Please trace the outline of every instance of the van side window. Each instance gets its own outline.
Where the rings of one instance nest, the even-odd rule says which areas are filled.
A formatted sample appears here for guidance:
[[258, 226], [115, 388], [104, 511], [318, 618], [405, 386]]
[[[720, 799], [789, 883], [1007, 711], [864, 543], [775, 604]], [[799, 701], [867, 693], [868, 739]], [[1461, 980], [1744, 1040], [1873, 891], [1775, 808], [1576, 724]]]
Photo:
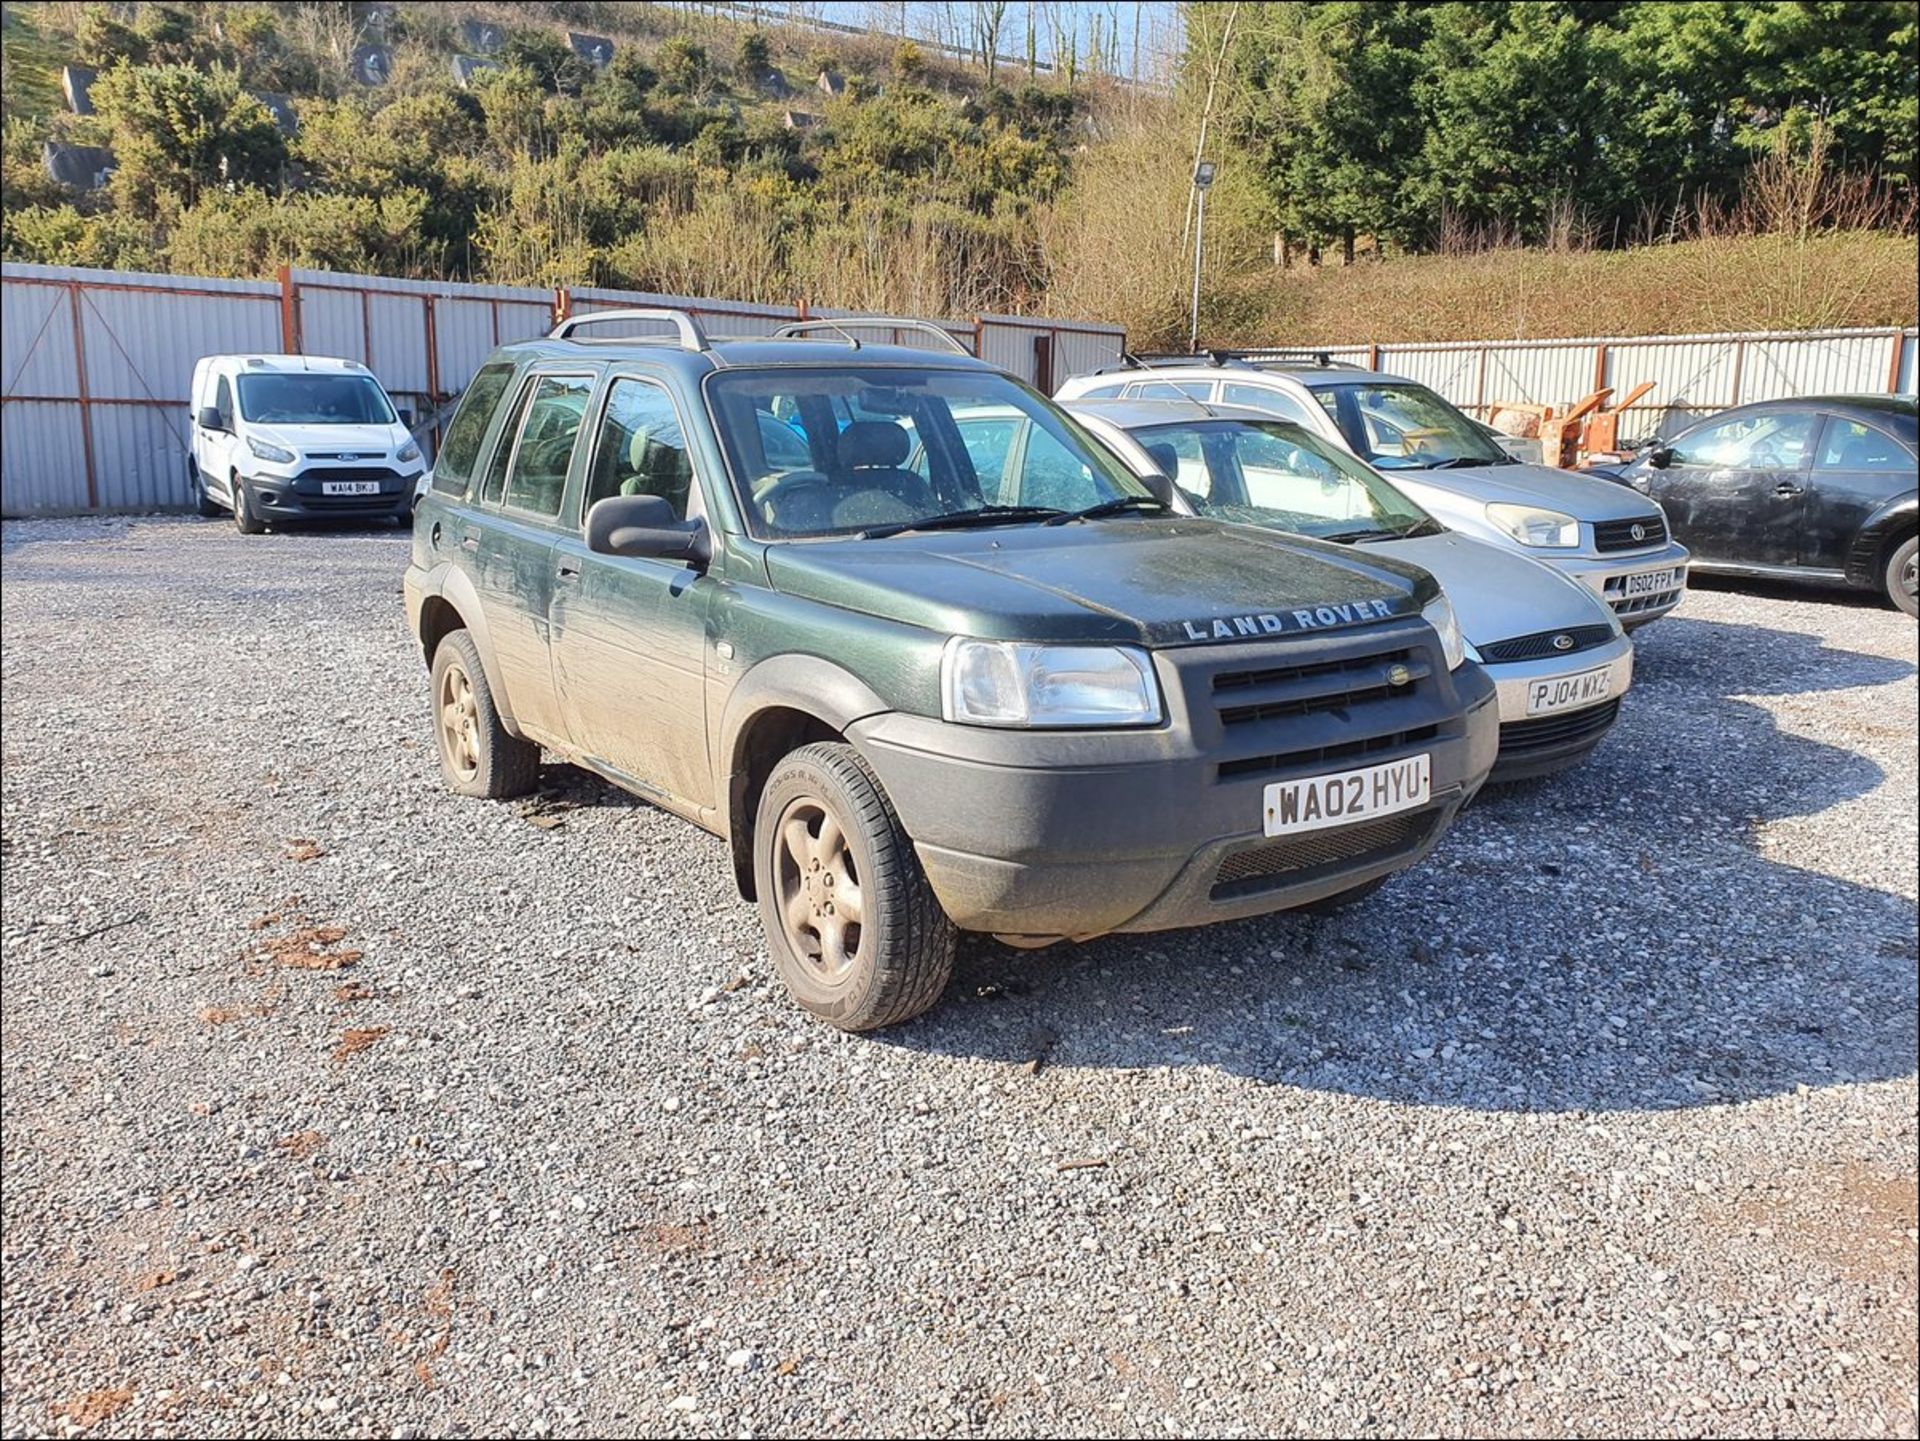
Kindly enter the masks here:
[[1228, 383], [1223, 386], [1222, 403], [1257, 409], [1303, 425], [1311, 426], [1311, 420], [1307, 410], [1290, 396], [1270, 388], [1241, 383]]
[[515, 368], [511, 361], [500, 361], [483, 366], [468, 386], [447, 429], [445, 440], [433, 466], [433, 488], [442, 493], [460, 495], [466, 493], [474, 465], [491, 419]]
[[599, 500], [614, 496], [655, 495], [669, 501], [677, 518], [686, 518], [693, 473], [686, 439], [670, 396], [656, 382], [620, 377], [610, 386], [585, 491], [582, 514]]
[[228, 378], [223, 375], [218, 380], [213, 405], [219, 415], [223, 427], [231, 433], [234, 423], [233, 402], [231, 388]]
[[542, 516], [557, 516], [562, 501], [571, 459], [594, 383], [590, 376], [542, 376], [535, 385], [507, 480], [504, 505]]

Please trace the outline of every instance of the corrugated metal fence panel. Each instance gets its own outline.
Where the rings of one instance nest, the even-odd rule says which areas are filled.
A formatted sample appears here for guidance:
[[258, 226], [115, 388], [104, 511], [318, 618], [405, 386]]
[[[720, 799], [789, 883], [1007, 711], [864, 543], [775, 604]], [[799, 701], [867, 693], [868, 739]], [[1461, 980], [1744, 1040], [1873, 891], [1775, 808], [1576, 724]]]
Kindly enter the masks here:
[[0, 357], [4, 357], [4, 394], [27, 396], [67, 396], [77, 394], [77, 374], [70, 292], [60, 287], [8, 283], [5, 287], [5, 305], [0, 307]]
[[149, 510], [184, 507], [193, 502], [186, 478], [186, 464], [189, 453], [186, 408], [95, 404], [90, 408], [98, 507], [110, 511]]
[[1897, 367], [1898, 376], [1897, 389], [1901, 394], [1914, 395], [1916, 390], [1917, 372], [1920, 368], [1920, 331], [1910, 330], [1902, 334], [1902, 352]]
[[298, 299], [301, 348], [304, 354], [367, 361], [366, 323], [362, 299], [358, 293], [338, 288], [302, 287]]
[[84, 288], [80, 291], [91, 399], [163, 399], [185, 405], [189, 398], [193, 365], [202, 355], [279, 350], [279, 312], [274, 296], [219, 296], [180, 294], [163, 289], [135, 290]]
[[[1073, 376], [1089, 373], [1118, 362], [1125, 347], [1125, 333], [1119, 327], [1021, 316], [984, 315], [979, 317], [980, 357], [1032, 384], [1048, 378], [1054, 390]], [[1043, 336], [1052, 350], [1051, 377], [1039, 376], [1039, 354], [1034, 341]]]
[[1379, 363], [1381, 370], [1428, 386], [1464, 409], [1479, 405], [1479, 382], [1481, 359], [1479, 351], [1446, 347], [1397, 347], [1381, 346]]
[[[384, 384], [392, 390], [426, 395], [430, 388], [429, 345], [426, 298], [372, 291], [365, 302], [373, 345], [369, 365]], [[461, 310], [459, 302], [435, 301], [435, 338], [443, 356], [448, 342], [437, 331], [444, 312]], [[450, 388], [450, 383], [442, 379], [442, 389]]]
[[4, 424], [0, 424], [0, 513], [9, 517], [44, 513], [69, 514], [87, 509], [86, 461], [80, 425], [81, 409], [77, 401], [40, 402], [14, 400], [4, 406]]
[[[1671, 341], [1654, 344], [1623, 344], [1608, 346], [1606, 382], [1620, 398], [1644, 381], [1655, 383], [1643, 402], [1629, 410], [1622, 434], [1631, 437], [1643, 437], [1679, 429], [1696, 417], [1732, 405], [1739, 358], [1738, 347], [1717, 341], [1688, 342]], [[1564, 397], [1553, 403], [1566, 404]]]
[[1748, 343], [1741, 387], [1741, 403], [1806, 395], [1828, 395], [1874, 391], [1885, 393], [1889, 382], [1890, 340], [1889, 336], [1841, 336], [1816, 340], [1771, 340]]
[[1493, 405], [1506, 401], [1549, 404], [1564, 396], [1582, 396], [1592, 389], [1595, 356], [1592, 346], [1577, 345], [1560, 347], [1487, 346], [1484, 379], [1475, 378], [1474, 414], [1484, 415]]

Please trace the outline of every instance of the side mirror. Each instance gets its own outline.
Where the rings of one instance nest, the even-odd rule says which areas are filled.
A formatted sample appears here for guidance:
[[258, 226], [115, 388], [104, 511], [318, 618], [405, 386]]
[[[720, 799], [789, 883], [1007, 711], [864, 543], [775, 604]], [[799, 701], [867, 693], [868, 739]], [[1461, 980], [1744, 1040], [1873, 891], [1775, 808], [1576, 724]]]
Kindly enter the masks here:
[[1151, 494], [1171, 508], [1177, 508], [1175, 497], [1175, 486], [1173, 480], [1162, 472], [1156, 471], [1135, 476]]
[[402, 408], [397, 411], [398, 418], [401, 425], [410, 432], [414, 429], [415, 419], [415, 413], [410, 409]]
[[1672, 463], [1675, 453], [1672, 447], [1662, 444], [1656, 444], [1647, 451], [1646, 459], [1647, 464], [1653, 468], [1664, 470]]
[[711, 556], [710, 535], [703, 519], [678, 519], [668, 501], [656, 495], [609, 496], [595, 503], [588, 511], [585, 522], [585, 537], [589, 551], [607, 555], [692, 562], [703, 567]]
[[217, 408], [209, 406], [200, 409], [196, 418], [196, 423], [200, 428], [217, 432], [225, 432], [227, 428]]

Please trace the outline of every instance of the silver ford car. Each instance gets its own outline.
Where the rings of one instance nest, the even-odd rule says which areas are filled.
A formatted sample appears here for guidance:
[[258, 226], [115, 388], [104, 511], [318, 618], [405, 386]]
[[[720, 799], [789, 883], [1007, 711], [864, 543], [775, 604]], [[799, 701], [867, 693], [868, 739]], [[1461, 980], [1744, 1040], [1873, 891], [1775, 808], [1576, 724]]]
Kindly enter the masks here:
[[[1163, 474], [1175, 482], [1175, 504], [1193, 513], [1356, 545], [1420, 566], [1437, 578], [1454, 606], [1464, 636], [1497, 686], [1501, 721], [1499, 757], [1490, 779], [1496, 782], [1523, 780], [1563, 770], [1589, 755], [1614, 724], [1633, 675], [1633, 649], [1616, 614], [1587, 588], [1525, 555], [1450, 530], [1384, 476], [1359, 463], [1347, 451], [1259, 411], [1190, 401], [1071, 402], [1066, 409], [1140, 475]], [[1022, 439], [988, 415], [959, 422], [970, 450], [983, 443], [1016, 449]]]
[[1189, 357], [1157, 357], [1070, 380], [1056, 394], [1061, 402], [1107, 399], [1185, 399], [1251, 408], [1296, 424], [1391, 476], [1396, 487], [1454, 530], [1548, 563], [1601, 597], [1629, 630], [1658, 618], [1676, 607], [1684, 596], [1689, 552], [1671, 539], [1665, 514], [1656, 503], [1608, 480], [1519, 461], [1482, 427], [1428, 387], [1399, 377], [1332, 362], [1321, 356], [1221, 351]]

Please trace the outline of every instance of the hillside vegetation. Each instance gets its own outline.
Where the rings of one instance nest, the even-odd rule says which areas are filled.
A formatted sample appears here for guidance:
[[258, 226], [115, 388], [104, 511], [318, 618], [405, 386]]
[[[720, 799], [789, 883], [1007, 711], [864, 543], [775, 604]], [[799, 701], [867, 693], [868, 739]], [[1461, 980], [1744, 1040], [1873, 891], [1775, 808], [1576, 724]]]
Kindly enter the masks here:
[[[685, 6], [631, 3], [397, 5], [387, 29], [391, 83], [363, 89], [347, 73], [364, 6], [14, 4], [7, 9], [1, 247], [14, 260], [243, 276], [269, 275], [280, 264], [531, 285], [590, 284], [927, 314], [1023, 311], [1117, 321], [1141, 347], [1184, 344], [1193, 259], [1189, 177], [1201, 127], [1221, 173], [1208, 202], [1202, 339], [1214, 343], [1421, 339], [1911, 323], [1916, 312], [1911, 3], [1504, 3], [1187, 6], [1188, 49], [1170, 94], [1116, 83], [1091, 55], [1054, 73], [1001, 63], [993, 76], [889, 37], [743, 26]], [[106, 191], [78, 196], [47, 179], [39, 153], [45, 140], [109, 146], [118, 164]], [[498, 68], [456, 85], [457, 19], [491, 18], [507, 31]], [[64, 113], [59, 64], [96, 67], [92, 117]], [[613, 37], [616, 59], [598, 73], [567, 49], [569, 27]], [[285, 136], [254, 91], [291, 96], [300, 126]], [[843, 81], [830, 96], [814, 84], [823, 69]]]

